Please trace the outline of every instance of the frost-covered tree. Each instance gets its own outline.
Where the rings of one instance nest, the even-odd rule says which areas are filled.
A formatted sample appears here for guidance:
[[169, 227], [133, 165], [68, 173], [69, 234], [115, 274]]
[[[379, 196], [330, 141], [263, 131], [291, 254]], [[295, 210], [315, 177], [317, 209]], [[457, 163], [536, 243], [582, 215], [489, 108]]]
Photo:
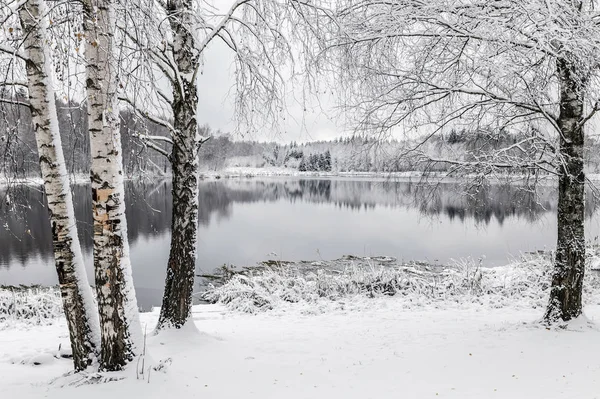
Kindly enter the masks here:
[[307, 165], [306, 161], [304, 157], [303, 156], [299, 164], [298, 170], [301, 171], [307, 171]]
[[[132, 52], [144, 68], [131, 68], [142, 71], [128, 76], [123, 100], [130, 104], [140, 116], [166, 127], [170, 131], [168, 136], [145, 136], [146, 145], [170, 158], [173, 182], [173, 201], [171, 241], [164, 295], [157, 329], [183, 326], [190, 317], [195, 274], [198, 216], [199, 151], [208, 138], [199, 133], [198, 95], [204, 92], [196, 84], [201, 71], [205, 50], [215, 42], [219, 42], [231, 49], [235, 62], [236, 117], [242, 125], [253, 126], [257, 120], [268, 121], [276, 120], [281, 112], [283, 102], [282, 89], [286, 80], [281, 70], [290, 56], [290, 47], [282, 32], [287, 28], [281, 5], [276, 1], [235, 0], [226, 11], [221, 12], [193, 0], [142, 1], [133, 9], [128, 10], [128, 15], [138, 15], [130, 21], [124, 19], [122, 26], [124, 38], [136, 49]], [[157, 76], [148, 91], [148, 76]]]
[[[51, 39], [48, 30], [50, 21], [45, 0], [28, 0], [23, 2], [15, 2], [8, 5], [1, 4], [1, 13], [8, 36], [3, 37], [0, 52], [8, 53], [16, 63], [24, 63], [29, 103], [24, 105], [29, 108], [39, 156], [39, 163], [44, 185], [52, 233], [55, 263], [69, 333], [75, 371], [82, 371], [92, 362], [100, 348], [99, 343], [100, 332], [94, 299], [87, 277], [78, 236], [72, 198], [62, 146], [55, 100], [53, 71], [54, 67], [49, 46]], [[7, 76], [20, 76], [20, 70], [14, 63]], [[17, 82], [6, 80], [2, 86]]]
[[324, 171], [332, 171], [332, 165], [331, 154], [329, 150], [327, 150], [324, 156], [325, 161], [324, 164]]
[[[349, 117], [355, 117], [354, 124], [363, 133], [380, 137], [392, 133], [404, 133], [416, 143], [398, 155], [418, 157], [421, 161], [447, 164], [451, 173], [475, 175], [483, 179], [501, 177], [508, 168], [516, 168], [531, 175], [540, 170], [558, 177], [558, 236], [549, 304], [545, 316], [546, 322], [567, 321], [580, 315], [585, 256], [584, 219], [584, 198], [585, 176], [583, 171], [584, 131], [600, 107], [598, 84], [598, 69], [600, 57], [600, 16], [595, 1], [573, 0], [534, 0], [526, 2], [515, 0], [433, 0], [344, 1], [323, 3], [321, 7], [315, 5], [310, 27], [320, 28], [315, 65], [328, 73], [333, 70]], [[517, 142], [470, 151], [461, 159], [433, 159], [421, 150], [426, 141], [445, 131], [462, 128], [475, 132], [486, 132], [489, 139], [513, 132], [523, 133]]]
[[101, 328], [100, 369], [110, 371], [119, 370], [135, 357], [141, 343], [141, 329], [131, 270], [125, 213], [124, 184], [117, 90], [117, 70], [114, 37], [116, 25], [114, 0], [83, 0], [84, 17], [83, 34], [85, 38], [86, 84], [91, 157], [91, 180], [94, 227], [94, 265], [97, 297]]

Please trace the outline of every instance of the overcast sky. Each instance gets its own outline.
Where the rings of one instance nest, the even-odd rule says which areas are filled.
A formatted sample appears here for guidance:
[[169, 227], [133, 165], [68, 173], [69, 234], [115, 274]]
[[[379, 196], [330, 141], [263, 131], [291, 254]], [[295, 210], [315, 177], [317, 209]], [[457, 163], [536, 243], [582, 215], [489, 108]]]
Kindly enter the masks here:
[[[233, 120], [234, 116], [233, 103], [235, 94], [232, 88], [234, 81], [234, 69], [232, 51], [219, 41], [213, 41], [204, 54], [204, 65], [203, 72], [198, 81], [199, 107], [198, 121], [201, 125], [206, 123], [215, 129], [220, 129], [224, 131], [234, 131], [235, 127]], [[333, 139], [342, 135], [342, 129], [338, 128], [335, 123], [330, 120], [334, 115], [332, 103], [328, 110], [322, 110], [317, 105], [317, 101], [313, 100], [313, 104], [306, 113], [299, 105], [288, 108], [291, 117], [286, 118], [282, 131], [274, 131], [264, 130], [247, 139], [275, 141], [286, 143], [292, 141], [304, 142], [308, 141]], [[221, 9], [228, 8], [232, 2], [228, 0], [215, 0], [215, 4]], [[321, 99], [322, 102], [331, 103], [332, 99]]]

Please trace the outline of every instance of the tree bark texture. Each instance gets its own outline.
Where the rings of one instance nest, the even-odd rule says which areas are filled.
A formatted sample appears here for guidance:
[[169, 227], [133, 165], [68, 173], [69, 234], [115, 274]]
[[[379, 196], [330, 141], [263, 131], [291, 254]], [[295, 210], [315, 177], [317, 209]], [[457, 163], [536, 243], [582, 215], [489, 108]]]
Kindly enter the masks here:
[[178, 76], [172, 83], [173, 89], [173, 97], [172, 108], [174, 119], [173, 147], [171, 157], [173, 180], [172, 194], [173, 198], [173, 206], [171, 232], [171, 242], [163, 300], [157, 329], [168, 327], [181, 328], [191, 315], [192, 298], [195, 275], [199, 197], [198, 190], [198, 153], [201, 143], [196, 119], [198, 102], [195, 74], [198, 64], [198, 56], [193, 36], [190, 31], [193, 26], [191, 19], [192, 3], [188, 0], [170, 0], [167, 6], [167, 13], [173, 34], [173, 50]]
[[86, 80], [91, 157], [91, 177], [94, 231], [94, 267], [101, 331], [100, 369], [110, 371], [119, 370], [136, 356], [141, 339], [141, 330], [136, 298], [132, 280], [125, 212], [123, 172], [117, 91], [117, 70], [113, 55], [113, 47], [115, 23], [113, 0], [84, 0], [84, 24], [86, 43], [87, 76]]
[[99, 348], [100, 333], [96, 306], [86, 273], [76, 227], [73, 204], [59, 130], [58, 119], [52, 81], [52, 62], [48, 44], [47, 26], [48, 22], [46, 5], [43, 0], [28, 0], [19, 12], [21, 23], [24, 33], [24, 47], [27, 58], [26, 67], [31, 114], [39, 156], [39, 162], [44, 184], [51, 226], [56, 269], [72, 348], [74, 367], [77, 372], [83, 370], [89, 365]]
[[583, 117], [583, 83], [575, 77], [570, 65], [564, 60], [558, 59], [557, 68], [560, 84], [560, 112], [557, 122], [560, 132], [559, 191], [557, 218], [558, 218], [558, 235], [549, 302], [545, 316], [545, 322], [552, 323], [570, 320], [579, 316], [582, 311], [582, 296], [585, 261], [584, 214], [585, 202], [585, 177], [583, 169], [584, 132], [581, 124]]

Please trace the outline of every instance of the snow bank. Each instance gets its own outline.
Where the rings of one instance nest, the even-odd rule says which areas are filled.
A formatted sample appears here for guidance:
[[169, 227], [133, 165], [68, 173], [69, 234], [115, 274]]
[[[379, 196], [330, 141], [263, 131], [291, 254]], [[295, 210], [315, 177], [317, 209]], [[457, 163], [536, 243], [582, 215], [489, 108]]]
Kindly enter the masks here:
[[299, 171], [293, 168], [275, 167], [228, 167], [221, 170], [215, 171], [204, 171], [200, 174], [202, 178], [215, 178], [258, 177], [284, 176], [313, 177], [352, 177], [375, 178], [411, 178], [420, 177], [424, 174], [418, 171], [404, 172], [344, 172], [334, 171], [330, 172], [322, 171]]
[[[44, 180], [38, 176], [33, 176], [16, 178], [4, 176], [0, 175], [0, 187], [15, 185], [23, 185], [40, 186], [44, 184]], [[69, 183], [72, 185], [79, 184], [85, 184], [89, 183], [90, 179], [88, 174], [68, 174]]]
[[[200, 177], [204, 179], [268, 177], [273, 177], [277, 176], [286, 177], [340, 177], [374, 179], [414, 179], [418, 180], [425, 177], [430, 181], [455, 181], [466, 182], [481, 176], [475, 174], [470, 174], [458, 176], [449, 176], [447, 172], [439, 172], [431, 171], [427, 172], [417, 171], [391, 172], [379, 171], [300, 171], [294, 168], [288, 167], [267, 166], [263, 167], [251, 167], [232, 166], [217, 170], [205, 170], [200, 172]], [[528, 175], [512, 174], [507, 174], [488, 178], [490, 183], [499, 182], [522, 182], [528, 179]], [[538, 184], [556, 183], [556, 178], [553, 176], [539, 176]], [[600, 180], [600, 175], [592, 175], [589, 179], [595, 181]]]
[[[223, 286], [210, 285], [202, 297], [209, 302], [222, 304], [233, 310], [250, 313], [283, 308], [291, 304], [305, 304], [309, 310], [317, 312], [347, 306], [345, 299], [358, 297], [369, 298], [392, 296], [400, 297], [406, 307], [429, 305], [443, 306], [451, 304], [476, 303], [494, 308], [521, 306], [531, 308], [545, 307], [547, 301], [551, 275], [551, 262], [548, 257], [535, 256], [525, 258], [503, 267], [491, 268], [481, 268], [479, 263], [471, 259], [457, 261], [450, 267], [445, 268], [415, 264], [407, 265], [381, 258], [344, 258], [329, 262], [269, 263], [256, 270], [248, 269], [242, 272], [229, 275]], [[600, 287], [598, 275], [590, 271], [586, 278], [586, 299], [591, 300], [596, 287]], [[369, 306], [366, 302], [353, 300], [354, 305], [361, 303]]]
[[[291, 306], [303, 313], [322, 313], [342, 309], [355, 309], [360, 310], [373, 306], [373, 298], [397, 297], [405, 309], [432, 305], [436, 308], [444, 308], [473, 303], [489, 308], [515, 307], [536, 309], [546, 307], [552, 270], [550, 255], [529, 255], [503, 267], [485, 268], [473, 259], [456, 260], [448, 267], [419, 264], [403, 264], [391, 257], [347, 257], [330, 261], [307, 262], [266, 261], [255, 267], [237, 271], [224, 268], [223, 273], [206, 286], [200, 297], [211, 303], [223, 305], [231, 310], [246, 313], [258, 313], [270, 310], [280, 310], [289, 311]], [[57, 287], [0, 287], [0, 330], [12, 328], [52, 324], [63, 317], [62, 301]], [[590, 269], [594, 262], [590, 259], [584, 285], [584, 300], [586, 304], [600, 303], [600, 273]]]

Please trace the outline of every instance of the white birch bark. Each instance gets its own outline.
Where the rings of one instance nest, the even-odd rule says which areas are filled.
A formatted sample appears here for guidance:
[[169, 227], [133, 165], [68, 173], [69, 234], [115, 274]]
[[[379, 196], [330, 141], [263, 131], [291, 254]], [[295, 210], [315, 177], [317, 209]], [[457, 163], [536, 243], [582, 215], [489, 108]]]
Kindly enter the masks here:
[[101, 343], [100, 368], [104, 370], [118, 370], [131, 361], [138, 352], [142, 338], [139, 316], [131, 272], [124, 199], [124, 188], [117, 91], [116, 68], [113, 57], [115, 20], [113, 0], [84, 0], [85, 24], [87, 76], [86, 83], [88, 100], [88, 117], [91, 153], [91, 175], [94, 227], [94, 264], [101, 329]]
[[[195, 273], [198, 217], [198, 155], [201, 145], [208, 139], [200, 135], [197, 118], [198, 104], [197, 76], [200, 69], [200, 56], [213, 40], [222, 40], [234, 51], [239, 75], [236, 86], [239, 92], [236, 104], [243, 109], [252, 101], [252, 109], [256, 109], [254, 99], [266, 110], [264, 114], [268, 120], [281, 108], [272, 104], [281, 104], [277, 90], [283, 77], [277, 70], [280, 62], [288, 57], [291, 47], [282, 35], [280, 16], [284, 18], [283, 8], [274, 2], [234, 1], [228, 12], [217, 16], [210, 11], [203, 15], [203, 5], [190, 0], [168, 0], [158, 2], [143, 2], [141, 17], [146, 24], [130, 26], [123, 24], [123, 34], [143, 56], [140, 64], [149, 60], [153, 65], [148, 70], [153, 74], [160, 70], [169, 82], [172, 90], [170, 97], [164, 93], [156, 82], [150, 84], [156, 91], [145, 99], [171, 108], [173, 121], [167, 121], [160, 117], [147, 115], [152, 107], [137, 108], [136, 101], [124, 98], [141, 116], [170, 130], [171, 137], [167, 141], [172, 147], [170, 152], [156, 144], [148, 137], [147, 146], [168, 157], [171, 163], [173, 179], [173, 204], [171, 234], [171, 244], [163, 300], [157, 330], [166, 327], [180, 327], [188, 321], [190, 317]], [[146, 81], [134, 79], [133, 88]], [[156, 11], [155, 6], [163, 7], [164, 13]], [[240, 118], [251, 120], [247, 113]], [[157, 20], [146, 17], [156, 14]]]
[[99, 349], [100, 333], [95, 303], [86, 273], [77, 232], [76, 222], [66, 166], [62, 148], [53, 87], [52, 63], [48, 42], [47, 27], [48, 21], [45, 0], [28, 0], [18, 12], [24, 32], [24, 48], [27, 59], [26, 66], [31, 113], [39, 156], [39, 162], [44, 184], [52, 230], [55, 261], [65, 313], [69, 330], [75, 370], [80, 371], [87, 367]]
[[163, 300], [157, 329], [168, 327], [181, 328], [190, 317], [195, 273], [199, 198], [198, 193], [198, 152], [202, 142], [198, 131], [197, 114], [198, 101], [196, 79], [199, 57], [198, 44], [191, 32], [194, 27], [192, 2], [188, 0], [174, 0], [168, 2], [167, 11], [173, 37], [173, 54], [176, 77], [172, 81], [173, 94], [172, 108], [174, 120], [173, 147], [170, 158], [173, 176], [173, 204], [171, 234], [171, 244]]

